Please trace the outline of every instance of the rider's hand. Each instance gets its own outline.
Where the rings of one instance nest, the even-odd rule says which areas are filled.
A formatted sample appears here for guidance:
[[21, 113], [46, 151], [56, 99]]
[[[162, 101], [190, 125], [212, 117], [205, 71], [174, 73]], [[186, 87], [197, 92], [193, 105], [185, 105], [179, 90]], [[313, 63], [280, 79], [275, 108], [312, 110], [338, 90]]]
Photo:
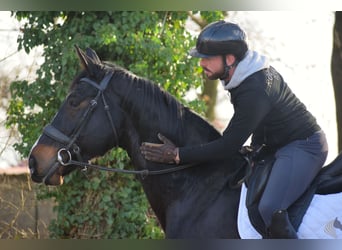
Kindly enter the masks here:
[[161, 134], [159, 132], [158, 136], [159, 140], [163, 142], [162, 144], [143, 142], [140, 148], [142, 154], [147, 160], [155, 162], [172, 164], [174, 163], [178, 164], [179, 163], [179, 159], [178, 148], [167, 138]]

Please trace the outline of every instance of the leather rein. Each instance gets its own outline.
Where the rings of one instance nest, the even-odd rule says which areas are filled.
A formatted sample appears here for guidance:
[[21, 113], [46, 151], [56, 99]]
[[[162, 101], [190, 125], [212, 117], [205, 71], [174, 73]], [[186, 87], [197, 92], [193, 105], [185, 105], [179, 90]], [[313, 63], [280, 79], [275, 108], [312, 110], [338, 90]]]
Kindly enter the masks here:
[[[101, 98], [109, 121], [113, 132], [117, 147], [119, 137], [112, 118], [109, 107], [105, 98], [104, 92], [113, 75], [113, 72], [108, 72], [99, 84], [88, 78], [83, 78], [79, 81], [87, 83], [96, 88], [98, 92], [94, 99], [89, 102], [88, 108], [83, 115], [78, 125], [70, 137], [66, 135], [51, 124], [49, 124], [43, 129], [43, 134], [65, 146], [59, 149], [57, 153], [57, 162], [52, 166], [44, 177], [43, 182], [58, 169], [58, 163], [64, 166], [68, 166], [73, 165], [82, 168], [82, 171], [86, 171], [89, 168], [93, 168], [98, 170], [128, 174], [140, 175], [144, 178], [149, 175], [156, 175], [165, 174], [173, 172], [194, 166], [196, 164], [189, 164], [176, 166], [160, 170], [150, 170], [146, 169], [140, 170], [128, 170], [108, 167], [87, 163], [83, 161], [82, 162], [81, 149], [76, 143], [81, 131], [85, 126], [90, 118], [92, 113], [96, 107], [100, 98]], [[72, 159], [71, 151], [76, 155], [77, 161]]]

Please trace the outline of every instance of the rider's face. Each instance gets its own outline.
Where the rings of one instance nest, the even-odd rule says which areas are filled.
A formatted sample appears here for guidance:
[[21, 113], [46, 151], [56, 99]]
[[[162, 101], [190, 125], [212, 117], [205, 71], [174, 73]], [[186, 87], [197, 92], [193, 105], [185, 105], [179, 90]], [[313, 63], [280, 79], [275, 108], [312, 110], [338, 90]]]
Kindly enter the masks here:
[[209, 79], [211, 80], [215, 80], [220, 78], [220, 76], [222, 76], [224, 72], [224, 68], [222, 58], [222, 56], [213, 56], [211, 57], [205, 58], [201, 58], [200, 62], [200, 66], [203, 68], [204, 72]]

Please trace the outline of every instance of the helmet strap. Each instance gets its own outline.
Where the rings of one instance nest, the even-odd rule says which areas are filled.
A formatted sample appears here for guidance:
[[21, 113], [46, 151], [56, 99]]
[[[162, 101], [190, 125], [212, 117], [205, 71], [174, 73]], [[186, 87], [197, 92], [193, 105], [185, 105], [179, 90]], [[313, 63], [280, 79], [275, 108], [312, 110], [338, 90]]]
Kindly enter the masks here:
[[[223, 65], [224, 67], [224, 71], [220, 78], [220, 80], [227, 80], [225, 79], [229, 78], [229, 73], [230, 69], [231, 69], [238, 64], [238, 62], [236, 59], [235, 62], [231, 65], [227, 65], [226, 59], [226, 55], [222, 55]], [[225, 82], [227, 83], [230, 81], [228, 80]]]

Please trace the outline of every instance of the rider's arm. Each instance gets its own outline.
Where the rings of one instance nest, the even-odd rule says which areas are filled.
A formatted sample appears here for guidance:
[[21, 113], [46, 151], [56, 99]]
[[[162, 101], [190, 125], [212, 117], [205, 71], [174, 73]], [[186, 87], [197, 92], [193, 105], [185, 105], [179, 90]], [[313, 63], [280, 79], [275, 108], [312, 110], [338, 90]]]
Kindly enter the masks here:
[[180, 163], [202, 162], [212, 160], [220, 160], [229, 158], [235, 155], [258, 126], [259, 124], [270, 110], [271, 106], [267, 95], [262, 88], [249, 88], [241, 85], [237, 91], [233, 90], [231, 94], [232, 94], [234, 109], [234, 114], [228, 126], [224, 132], [222, 137], [218, 139], [208, 143], [198, 145], [182, 147], [179, 148], [179, 155]]

